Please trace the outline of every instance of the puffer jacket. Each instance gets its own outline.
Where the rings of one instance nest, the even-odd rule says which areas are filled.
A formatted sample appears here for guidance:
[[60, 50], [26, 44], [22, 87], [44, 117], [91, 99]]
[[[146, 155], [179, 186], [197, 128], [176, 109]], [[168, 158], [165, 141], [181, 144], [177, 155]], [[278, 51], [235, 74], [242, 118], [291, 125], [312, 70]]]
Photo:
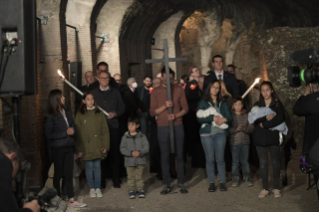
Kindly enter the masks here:
[[[125, 165], [126, 167], [130, 167], [140, 165], [145, 165], [146, 163], [145, 155], [149, 152], [149, 143], [146, 137], [142, 132], [138, 132], [134, 139], [132, 136], [128, 133], [130, 132], [126, 132], [122, 138], [120, 146], [120, 150], [121, 152], [125, 157]], [[133, 151], [139, 151], [141, 156], [137, 157], [133, 157], [132, 154]]]
[[[60, 111], [57, 114], [57, 119], [53, 114], [45, 118], [44, 129], [45, 135], [47, 140], [49, 140], [51, 149], [52, 148], [58, 148], [73, 147], [75, 144], [74, 136], [76, 133], [76, 129], [75, 125], [74, 120], [70, 111], [65, 109], [64, 108], [65, 111], [68, 123], [66, 121]], [[71, 136], [67, 134], [67, 130], [69, 127], [73, 127], [75, 132], [74, 135]]]
[[[248, 144], [250, 143], [250, 139], [248, 134], [250, 134], [253, 132], [254, 126], [248, 122], [248, 114], [247, 114], [244, 109], [241, 114], [237, 114], [234, 112], [232, 112], [233, 121], [229, 129], [230, 139], [230, 145], [243, 145]], [[238, 131], [237, 129], [239, 125], [240, 125], [244, 126], [245, 130], [243, 131]]]

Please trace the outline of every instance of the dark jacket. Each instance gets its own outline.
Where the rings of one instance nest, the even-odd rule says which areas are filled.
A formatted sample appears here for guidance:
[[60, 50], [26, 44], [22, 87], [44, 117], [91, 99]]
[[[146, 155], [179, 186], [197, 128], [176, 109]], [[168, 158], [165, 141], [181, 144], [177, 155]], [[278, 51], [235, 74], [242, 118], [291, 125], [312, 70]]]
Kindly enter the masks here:
[[137, 100], [134, 94], [130, 88], [126, 85], [121, 85], [119, 88], [119, 90], [121, 94], [123, 101], [125, 105], [125, 112], [123, 116], [123, 118], [127, 120], [127, 118], [131, 116], [131, 115], [135, 115], [137, 110], [138, 106]]
[[57, 114], [57, 118], [55, 118], [53, 114], [45, 118], [44, 129], [45, 134], [46, 138], [50, 141], [50, 147], [52, 148], [56, 148], [73, 147], [75, 143], [74, 136], [69, 136], [67, 133], [67, 129], [70, 127], [73, 127], [75, 131], [74, 135], [76, 134], [76, 129], [75, 125], [74, 120], [70, 111], [65, 109], [65, 111], [68, 123], [66, 121], [60, 111]]
[[17, 201], [13, 192], [12, 185], [12, 174], [13, 168], [11, 160], [7, 157], [0, 151], [0, 165], [1, 163], [0, 170], [0, 211], [3, 212], [33, 212], [29, 209], [23, 209], [18, 207]]
[[303, 144], [303, 148], [302, 150], [303, 154], [308, 154], [312, 147], [319, 137], [319, 92], [317, 92], [312, 94], [305, 96], [304, 95], [299, 98], [295, 104], [293, 109], [293, 113], [298, 116], [304, 116], [305, 118], [304, 139]]
[[136, 89], [134, 93], [135, 95], [136, 100], [138, 101], [137, 103], [138, 108], [140, 108], [142, 112], [148, 112], [149, 110], [149, 104], [148, 100], [150, 99], [149, 96], [150, 95], [149, 91], [146, 91], [145, 87], [143, 86], [145, 85], [141, 86], [137, 88]]
[[[189, 108], [189, 112], [197, 113], [197, 108], [198, 104], [202, 97], [203, 93], [200, 89], [197, 81], [195, 80], [191, 80], [193, 81], [188, 82], [185, 87], [185, 93], [187, 101]], [[191, 89], [191, 86], [195, 86], [195, 88], [193, 89]]]
[[[285, 121], [285, 114], [284, 109], [282, 104], [279, 100], [275, 99], [273, 99], [269, 106], [269, 108], [275, 112], [276, 112], [276, 116], [271, 120], [267, 121], [266, 116], [258, 119], [254, 122], [253, 140], [255, 145], [258, 146], [269, 146], [274, 145], [279, 146], [279, 132], [270, 130], [269, 129], [277, 126], [283, 122]], [[264, 100], [262, 100], [255, 103], [254, 106], [264, 107], [266, 106]], [[260, 123], [262, 123], [264, 128], [260, 128]]]
[[[122, 138], [120, 146], [120, 150], [121, 152], [125, 157], [125, 166], [127, 167], [141, 165], [145, 165], [146, 163], [145, 155], [149, 152], [149, 143], [146, 137], [142, 132], [138, 132], [136, 136], [132, 137], [129, 133], [130, 132], [126, 132]], [[136, 158], [136, 157], [131, 156], [133, 151], [138, 151], [140, 152], [140, 156]]]
[[[238, 87], [237, 83], [237, 79], [236, 79], [235, 75], [232, 74], [227, 72], [227, 71], [222, 72], [224, 73], [223, 80], [226, 86], [227, 91], [233, 96], [235, 96], [239, 95]], [[210, 82], [217, 79], [216, 76], [215, 72], [213, 72], [213, 73], [205, 77], [204, 80], [203, 90], [205, 94], [205, 92]]]
[[119, 124], [118, 119], [120, 117], [124, 114], [125, 110], [125, 106], [123, 102], [122, 97], [120, 93], [117, 89], [113, 89], [110, 85], [108, 91], [102, 91], [98, 88], [92, 91], [92, 93], [98, 106], [99, 106], [104, 110], [107, 112], [115, 112], [117, 116], [111, 119], [107, 119], [108, 124], [109, 128], [119, 128]]
[[[248, 122], [248, 115], [244, 110], [241, 114], [237, 114], [234, 112], [232, 112], [232, 117], [233, 117], [231, 126], [229, 127], [230, 141], [230, 145], [241, 145], [250, 144], [250, 140], [249, 135], [250, 134], [253, 132], [254, 126]], [[246, 129], [243, 131], [238, 131], [237, 129], [239, 125], [241, 125]]]

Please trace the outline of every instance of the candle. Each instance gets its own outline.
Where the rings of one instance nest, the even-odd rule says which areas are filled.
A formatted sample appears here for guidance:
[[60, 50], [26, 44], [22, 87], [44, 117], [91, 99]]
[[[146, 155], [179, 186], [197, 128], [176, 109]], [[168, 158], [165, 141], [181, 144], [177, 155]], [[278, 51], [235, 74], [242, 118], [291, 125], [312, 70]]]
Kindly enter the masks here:
[[258, 82], [259, 84], [260, 78], [256, 78], [254, 82], [249, 88], [242, 96], [243, 99], [253, 88]]
[[[81, 91], [77, 88], [71, 83], [67, 80], [66, 80], [64, 76], [58, 68], [58, 71], [57, 71], [60, 76], [61, 76], [63, 81], [69, 85], [71, 87], [78, 93], [82, 96], [83, 96], [83, 92]], [[99, 106], [97, 106], [107, 117], [109, 114]]]

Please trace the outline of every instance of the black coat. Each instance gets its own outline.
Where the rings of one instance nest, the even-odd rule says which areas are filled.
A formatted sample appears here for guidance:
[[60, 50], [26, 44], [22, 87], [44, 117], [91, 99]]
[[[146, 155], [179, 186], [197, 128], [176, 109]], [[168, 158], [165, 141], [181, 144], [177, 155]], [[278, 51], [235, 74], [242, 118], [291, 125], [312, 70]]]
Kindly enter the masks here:
[[0, 170], [0, 211], [3, 212], [33, 212], [29, 209], [23, 209], [18, 207], [17, 201], [13, 192], [12, 185], [12, 174], [13, 168], [12, 163], [8, 157], [6, 157], [0, 150], [0, 165], [1, 163]]
[[[227, 72], [227, 71], [222, 72], [224, 73], [223, 80], [226, 86], [227, 91], [233, 96], [235, 96], [239, 95], [238, 87], [237, 83], [237, 79], [236, 79], [235, 75], [232, 74]], [[204, 80], [203, 90], [205, 94], [205, 92], [210, 82], [214, 80], [217, 80], [215, 72], [213, 72], [213, 73], [205, 77]]]
[[57, 118], [55, 118], [53, 114], [45, 118], [44, 129], [45, 134], [46, 138], [50, 141], [50, 147], [52, 148], [56, 148], [73, 147], [75, 143], [74, 137], [67, 134], [67, 130], [69, 127], [73, 127], [75, 131], [74, 135], [75, 133], [76, 135], [76, 129], [75, 125], [74, 120], [70, 111], [65, 109], [66, 117], [67, 117], [68, 125], [67, 123], [63, 116], [59, 111], [57, 114]]
[[139, 108], [140, 108], [142, 112], [148, 112], [149, 110], [148, 104], [149, 94], [150, 94], [149, 91], [147, 92], [144, 86], [145, 85], [141, 86], [137, 88], [136, 89], [134, 93], [135, 97], [138, 102], [137, 101], [138, 107]]
[[[269, 108], [275, 112], [276, 112], [276, 116], [271, 120], [267, 121], [266, 116], [258, 119], [254, 122], [253, 141], [256, 146], [269, 146], [274, 145], [279, 146], [279, 132], [277, 131], [269, 130], [269, 128], [272, 128], [277, 126], [283, 122], [285, 121], [285, 114], [284, 109], [282, 103], [278, 100], [273, 99], [270, 105], [269, 104]], [[260, 101], [256, 102], [254, 106], [265, 107], [265, 104], [264, 99]], [[260, 128], [260, 123], [262, 123], [264, 128]]]
[[319, 137], [319, 92], [318, 92], [305, 96], [301, 96], [297, 101], [295, 104], [293, 109], [293, 113], [298, 116], [304, 116], [305, 118], [304, 140], [303, 144], [303, 148], [302, 150], [303, 154], [308, 154], [312, 147]]
[[121, 94], [123, 101], [125, 105], [125, 112], [123, 116], [124, 119], [126, 119], [132, 115], [136, 115], [136, 110], [137, 112], [138, 105], [136, 97], [130, 88], [126, 85], [121, 85], [119, 88], [119, 90]]

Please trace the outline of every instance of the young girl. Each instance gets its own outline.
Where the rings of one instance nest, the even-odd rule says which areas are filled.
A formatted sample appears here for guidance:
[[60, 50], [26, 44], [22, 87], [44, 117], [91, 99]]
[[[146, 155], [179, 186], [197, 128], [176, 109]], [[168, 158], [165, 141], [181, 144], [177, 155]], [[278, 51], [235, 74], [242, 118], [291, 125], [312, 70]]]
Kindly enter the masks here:
[[[221, 92], [221, 85], [219, 81], [215, 80], [209, 84], [203, 99], [199, 102], [198, 107], [197, 118], [199, 123], [202, 124], [200, 131], [201, 141], [204, 149], [206, 160], [206, 165], [207, 173], [210, 185], [208, 189], [209, 192], [213, 192], [216, 190], [214, 182], [215, 182], [214, 159], [216, 157], [217, 166], [220, 178], [220, 191], [227, 191], [226, 184], [225, 167], [224, 154], [226, 141], [226, 137], [228, 134], [227, 129], [222, 129], [218, 127], [224, 123], [230, 125], [232, 121], [232, 116], [229, 108], [226, 102], [222, 101]], [[209, 112], [211, 107], [212, 107], [219, 113], [224, 117], [214, 116]], [[215, 122], [217, 126], [216, 127], [212, 125], [212, 122]]]
[[72, 208], [84, 207], [88, 204], [78, 202], [74, 200], [73, 181], [74, 152], [74, 146], [75, 142], [73, 136], [76, 130], [73, 118], [71, 112], [64, 108], [65, 100], [61, 90], [56, 89], [51, 91], [48, 98], [47, 115], [45, 119], [45, 126], [44, 124], [46, 138], [50, 141], [50, 146], [52, 149], [52, 156], [54, 164], [54, 172], [53, 185], [57, 192], [61, 198], [61, 194], [60, 181], [62, 177], [65, 184], [67, 195], [68, 196], [66, 200], [68, 202], [68, 206]]
[[110, 144], [110, 138], [108, 125], [106, 121], [105, 115], [96, 107], [93, 95], [89, 92], [84, 93], [82, 103], [77, 114], [75, 121], [76, 127], [78, 131], [77, 135], [76, 150], [78, 157], [85, 161], [86, 175], [90, 192], [89, 194], [91, 198], [98, 197], [103, 197], [101, 190], [101, 158], [106, 158], [106, 153], [109, 148]]
[[270, 154], [273, 170], [273, 175], [274, 189], [273, 191], [275, 199], [281, 197], [281, 194], [279, 189], [280, 181], [280, 158], [279, 135], [278, 131], [269, 130], [269, 128], [275, 127], [284, 122], [285, 118], [284, 109], [281, 102], [276, 98], [272, 84], [268, 81], [264, 81], [260, 87], [261, 92], [259, 101], [253, 106], [264, 107], [268, 107], [276, 113], [276, 115], [271, 114], [261, 118], [257, 119], [254, 123], [253, 140], [256, 147], [260, 163], [260, 167], [262, 179], [263, 189], [258, 196], [260, 198], [266, 197], [269, 193], [268, 180], [268, 150]]

